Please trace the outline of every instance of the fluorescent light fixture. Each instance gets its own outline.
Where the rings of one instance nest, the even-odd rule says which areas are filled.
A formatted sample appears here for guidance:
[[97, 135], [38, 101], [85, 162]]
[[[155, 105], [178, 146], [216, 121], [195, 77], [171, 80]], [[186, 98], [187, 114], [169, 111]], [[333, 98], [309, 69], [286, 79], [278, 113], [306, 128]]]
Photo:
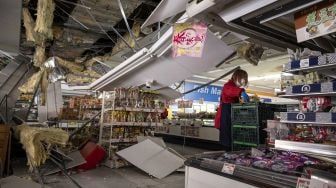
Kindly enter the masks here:
[[285, 76], [293, 76], [293, 74], [291, 73], [282, 72], [281, 74]]

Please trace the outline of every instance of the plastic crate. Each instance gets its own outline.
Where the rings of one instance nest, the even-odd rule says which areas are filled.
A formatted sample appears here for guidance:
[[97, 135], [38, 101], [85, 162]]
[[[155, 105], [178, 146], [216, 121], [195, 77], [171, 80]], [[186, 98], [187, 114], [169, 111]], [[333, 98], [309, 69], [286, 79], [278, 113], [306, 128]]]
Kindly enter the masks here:
[[234, 141], [232, 146], [232, 150], [234, 151], [238, 151], [249, 150], [254, 147], [257, 147], [258, 145], [253, 143], [249, 143], [243, 142]]
[[233, 125], [232, 130], [232, 137], [233, 141], [235, 141], [251, 143], [259, 144], [259, 137], [260, 139], [259, 132], [259, 127], [257, 126], [247, 126], [237, 125]]
[[266, 126], [266, 120], [275, 118], [274, 117], [274, 112], [284, 112], [287, 110], [285, 105], [277, 105], [262, 103], [249, 103], [245, 104], [234, 104], [232, 105], [231, 114], [231, 118], [232, 124], [249, 125], [253, 126], [258, 125], [264, 127]]
[[258, 124], [258, 116], [257, 118], [258, 111], [257, 107], [254, 105], [250, 106], [240, 105], [234, 105], [233, 104], [231, 114], [232, 112], [232, 120], [231, 118], [232, 123], [247, 124], [251, 124], [253, 125]]

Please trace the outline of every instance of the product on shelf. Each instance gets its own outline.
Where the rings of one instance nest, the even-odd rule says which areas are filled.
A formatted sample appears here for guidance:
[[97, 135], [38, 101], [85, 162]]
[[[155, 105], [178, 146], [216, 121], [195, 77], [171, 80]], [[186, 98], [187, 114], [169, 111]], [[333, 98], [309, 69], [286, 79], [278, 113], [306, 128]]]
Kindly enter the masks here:
[[286, 89], [286, 87], [294, 86], [297, 85], [301, 85], [319, 83], [326, 82], [327, 80], [327, 78], [317, 72], [311, 72], [311, 73], [295, 75], [281, 75], [281, 87], [282, 89]]
[[177, 112], [177, 117], [183, 119], [214, 119], [215, 115], [215, 113], [213, 112], [207, 112], [191, 113], [183, 113], [179, 112], [178, 114]]
[[137, 88], [117, 88], [112, 91], [103, 93], [103, 102], [100, 138], [100, 142], [104, 148], [108, 151], [109, 155], [105, 164], [109, 167], [116, 168], [128, 165], [128, 163], [116, 155], [116, 152], [137, 143], [137, 136], [150, 136], [154, 134], [154, 126], [158, 127], [158, 124], [162, 122], [161, 115], [165, 104], [158, 100], [158, 96], [155, 92], [143, 91]]
[[328, 112], [330, 109], [332, 105], [331, 102], [331, 97], [303, 97], [303, 98], [300, 102], [300, 111], [305, 112]]
[[332, 145], [336, 145], [336, 128], [334, 127], [309, 126], [303, 125], [298, 125], [294, 126], [290, 126], [288, 138], [285, 140], [296, 141], [304, 142], [317, 143], [328, 144]]
[[79, 118], [79, 110], [74, 108], [62, 108], [60, 114], [59, 119], [64, 120], [78, 120]]
[[274, 144], [275, 140], [279, 139], [283, 139], [288, 138], [289, 130], [289, 129], [286, 124], [280, 123], [279, 121], [275, 120], [267, 120], [267, 127], [268, 128], [264, 129], [268, 134], [267, 133], [268, 137], [267, 142], [269, 144]]
[[181, 135], [196, 137], [199, 137], [200, 135], [200, 127], [186, 126], [181, 126]]

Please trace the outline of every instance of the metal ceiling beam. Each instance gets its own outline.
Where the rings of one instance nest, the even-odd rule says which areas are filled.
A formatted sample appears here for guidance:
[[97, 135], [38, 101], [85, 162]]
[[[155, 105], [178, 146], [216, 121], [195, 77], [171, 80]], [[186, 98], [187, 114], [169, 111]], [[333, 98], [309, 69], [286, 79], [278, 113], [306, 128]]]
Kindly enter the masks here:
[[308, 2], [310, 1], [304, 0], [296, 0], [295, 3], [302, 2], [300, 6], [292, 7], [294, 6], [289, 5], [288, 8], [282, 8], [282, 7], [279, 9], [283, 11], [280, 13], [274, 12], [270, 12], [272, 15], [267, 18], [264, 19], [259, 22], [262, 24], [269, 21], [285, 15], [297, 12], [298, 11], [303, 9], [320, 2], [324, 0], [315, 0]]
[[125, 14], [124, 9], [122, 5], [121, 0], [117, 0], [118, 2], [119, 7], [124, 21], [128, 31], [130, 35], [135, 43], [135, 44], [139, 50], [140, 47], [137, 42], [133, 32], [131, 29], [127, 20], [127, 18]]

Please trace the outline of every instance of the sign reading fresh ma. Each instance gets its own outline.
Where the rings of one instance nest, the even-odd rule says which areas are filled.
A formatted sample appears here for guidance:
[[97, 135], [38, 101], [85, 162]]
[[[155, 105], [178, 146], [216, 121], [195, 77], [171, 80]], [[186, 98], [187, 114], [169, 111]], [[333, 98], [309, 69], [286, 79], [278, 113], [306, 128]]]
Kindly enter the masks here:
[[[210, 102], [219, 102], [222, 89], [222, 87], [210, 85], [208, 86], [206, 86], [195, 91], [185, 95], [184, 98], [184, 99], [189, 100], [202, 100]], [[201, 85], [201, 84], [190, 82], [186, 82], [184, 86], [184, 92], [189, 91]]]
[[336, 0], [326, 0], [321, 2], [295, 14], [295, 26], [297, 38], [298, 42], [302, 42], [311, 39], [331, 33], [336, 32]]

